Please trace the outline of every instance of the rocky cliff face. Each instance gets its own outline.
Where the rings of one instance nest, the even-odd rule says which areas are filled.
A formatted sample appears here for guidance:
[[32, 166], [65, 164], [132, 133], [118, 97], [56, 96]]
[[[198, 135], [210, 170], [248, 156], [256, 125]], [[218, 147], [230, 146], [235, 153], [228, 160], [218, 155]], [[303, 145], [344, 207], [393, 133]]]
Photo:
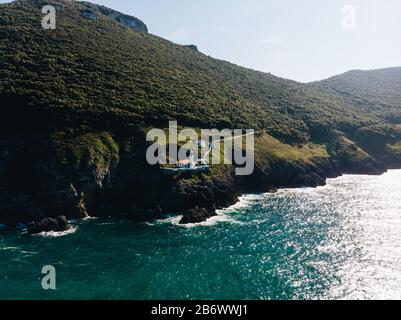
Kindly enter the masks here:
[[101, 5], [99, 5], [87, 2], [80, 2], [88, 8], [82, 12], [82, 16], [86, 18], [90, 19], [94, 21], [98, 21], [101, 14], [106, 16], [126, 27], [127, 27], [135, 31], [140, 32], [148, 33], [148, 29], [145, 23], [135, 17], [127, 15]]
[[[64, 0], [22, 0], [0, 6], [0, 224], [12, 225], [62, 216], [77, 218], [120, 215], [140, 221], [158, 218], [164, 213], [185, 215], [183, 222], [198, 221], [213, 214], [216, 209], [233, 204], [241, 192], [263, 192], [282, 187], [315, 186], [324, 184], [325, 178], [345, 173], [380, 173], [391, 163], [391, 167], [401, 167], [401, 127], [391, 125], [366, 112], [362, 114], [352, 103], [344, 105], [339, 97], [299, 84], [215, 60], [195, 51], [195, 47], [178, 46], [150, 34], [135, 32], [110, 21], [109, 17], [136, 31], [147, 32], [146, 26], [137, 19], [100, 6]], [[165, 128], [170, 119], [177, 119], [181, 126], [192, 128], [254, 128], [259, 133], [255, 139], [255, 171], [250, 177], [235, 177], [232, 166], [213, 165], [208, 174], [165, 177], [157, 167], [146, 164], [146, 132], [151, 128]], [[56, 31], [44, 32], [40, 27], [41, 9], [44, 4], [55, 4], [59, 16]]]
[[[232, 166], [224, 165], [213, 166], [211, 173], [197, 175], [185, 174], [174, 176], [164, 176], [158, 167], [148, 165], [145, 160], [145, 146], [138, 134], [137, 142], [132, 142], [130, 136], [121, 133], [117, 136], [105, 132], [91, 133], [55, 134], [40, 136], [20, 136], [15, 132], [13, 137], [0, 142], [0, 224], [13, 225], [57, 217], [64, 214], [68, 219], [84, 218], [88, 216], [121, 216], [138, 221], [149, 221], [167, 214], [184, 214], [183, 223], [200, 222], [214, 215], [216, 209], [226, 207], [236, 202], [242, 192], [264, 192], [283, 187], [317, 186], [325, 184], [325, 178], [338, 175], [344, 172], [380, 173], [381, 169], [375, 167], [375, 163], [368, 156], [364, 161], [361, 153], [353, 163], [350, 156], [340, 155], [355, 151], [351, 143], [340, 138], [335, 150], [339, 156], [338, 160], [325, 158], [320, 155], [296, 160], [296, 153], [287, 159], [277, 158], [273, 153], [267, 163], [265, 157], [257, 155], [255, 171], [250, 177], [236, 177]], [[280, 152], [291, 151], [291, 146], [280, 145]], [[255, 141], [269, 143], [270, 139], [262, 136]], [[268, 151], [272, 152], [273, 145], [269, 145]]]

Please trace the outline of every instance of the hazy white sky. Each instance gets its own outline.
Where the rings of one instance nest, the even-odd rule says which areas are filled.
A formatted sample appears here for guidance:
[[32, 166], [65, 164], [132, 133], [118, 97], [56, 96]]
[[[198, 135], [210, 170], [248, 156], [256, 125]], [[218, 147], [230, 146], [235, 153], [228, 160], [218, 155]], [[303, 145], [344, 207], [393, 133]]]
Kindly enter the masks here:
[[[203, 53], [247, 67], [271, 73], [283, 77], [305, 82], [321, 79], [353, 69], [372, 69], [393, 66], [401, 66], [401, 0], [237, 0], [91, 0], [137, 17], [146, 23], [151, 33], [181, 44], [196, 44]], [[343, 18], [352, 18], [352, 11], [347, 11], [346, 16], [342, 12], [344, 6], [354, 5], [356, 21], [355, 29], [347, 30], [343, 28]]]

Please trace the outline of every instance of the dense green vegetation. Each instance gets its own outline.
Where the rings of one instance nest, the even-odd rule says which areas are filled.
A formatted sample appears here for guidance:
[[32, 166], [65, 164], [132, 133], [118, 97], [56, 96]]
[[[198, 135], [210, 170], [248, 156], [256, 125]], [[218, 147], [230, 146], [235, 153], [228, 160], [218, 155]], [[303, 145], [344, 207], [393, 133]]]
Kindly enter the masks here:
[[81, 165], [85, 165], [88, 163], [92, 163], [99, 169], [109, 166], [111, 162], [116, 163], [119, 161], [119, 148], [113, 139], [110, 134], [104, 132], [97, 134], [93, 134], [89, 133], [73, 138], [61, 132], [52, 137], [54, 138], [56, 149], [56, 153], [59, 163], [66, 166], [71, 165], [74, 170], [79, 169]]
[[349, 134], [367, 151], [378, 157], [389, 151], [388, 144], [395, 144], [400, 140], [401, 134], [400, 126], [398, 125], [401, 121], [401, 67], [377, 70], [365, 71], [358, 70], [352, 71], [318, 82], [311, 84], [316, 87], [336, 95], [337, 100], [341, 100], [352, 108], [359, 111], [363, 115], [367, 114], [372, 115], [380, 119], [379, 123], [363, 127], [357, 129], [356, 133], [352, 132]]
[[401, 119], [401, 67], [396, 68], [391, 68], [367, 71], [355, 70], [313, 84], [323, 89], [337, 94], [349, 103], [354, 107], [365, 113], [371, 113], [391, 123], [400, 123]]
[[[1, 100], [14, 107], [22, 100], [38, 112], [46, 108], [46, 116], [54, 115], [55, 125], [62, 126], [80, 125], [90, 121], [92, 126], [100, 124], [102, 128], [109, 127], [128, 127], [143, 123], [156, 126], [166, 125], [168, 119], [177, 119], [181, 125], [200, 127], [264, 128], [272, 135], [287, 142], [302, 142], [321, 133], [322, 127], [353, 131], [360, 127], [379, 124], [384, 121], [373, 112], [361, 112], [346, 102], [320, 89], [240, 67], [214, 59], [186, 47], [177, 45], [152, 35], [132, 31], [103, 16], [99, 23], [83, 18], [80, 14], [84, 7], [80, 4], [68, 1], [21, 1], [2, 5], [0, 12], [0, 47], [1, 53], [0, 70], [1, 74], [0, 89]], [[57, 9], [57, 30], [42, 30], [40, 23], [42, 15], [40, 9], [45, 4], [54, 4]]]
[[[153, 35], [134, 31], [103, 15], [98, 22], [82, 17], [86, 4], [65, 0], [21, 0], [0, 5], [0, 207], [8, 217], [23, 215], [37, 218], [38, 207], [51, 214], [73, 207], [85, 212], [84, 204], [99, 212], [109, 206], [116, 212], [156, 212], [189, 208], [197, 204], [209, 208], [231, 204], [238, 192], [251, 189], [258, 191], [281, 186], [317, 185], [323, 183], [326, 176], [349, 172], [378, 173], [388, 166], [400, 166], [401, 116], [401, 67], [367, 72], [355, 71], [316, 83], [303, 84], [245, 68], [209, 57], [191, 47], [177, 45]], [[152, 127], [167, 128], [169, 120], [177, 120], [179, 126], [200, 129], [224, 128], [253, 129], [261, 133], [257, 135], [255, 148], [256, 162], [255, 175], [240, 182], [232, 176], [232, 166], [214, 166], [208, 175], [175, 177], [170, 180], [160, 176], [158, 168], [148, 166], [145, 161], [146, 131]], [[41, 8], [49, 3], [57, 9], [57, 30], [43, 30]], [[170, 207], [172, 202], [180, 204], [180, 208]]]

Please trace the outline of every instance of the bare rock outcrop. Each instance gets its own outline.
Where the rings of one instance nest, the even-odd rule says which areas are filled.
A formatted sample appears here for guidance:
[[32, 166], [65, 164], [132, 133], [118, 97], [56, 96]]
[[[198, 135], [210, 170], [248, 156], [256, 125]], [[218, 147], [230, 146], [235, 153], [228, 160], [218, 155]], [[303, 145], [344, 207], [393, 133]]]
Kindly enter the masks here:
[[80, 2], [88, 8], [81, 12], [82, 16], [86, 18], [97, 22], [100, 18], [100, 14], [108, 17], [126, 27], [138, 32], [148, 33], [148, 29], [145, 23], [135, 17], [128, 15], [122, 13], [104, 6], [91, 3], [87, 2]]
[[70, 230], [71, 226], [68, 222], [65, 216], [60, 216], [56, 218], [47, 218], [39, 221], [35, 221], [28, 224], [27, 228], [29, 234], [38, 234], [42, 232], [48, 232], [52, 231], [59, 232]]

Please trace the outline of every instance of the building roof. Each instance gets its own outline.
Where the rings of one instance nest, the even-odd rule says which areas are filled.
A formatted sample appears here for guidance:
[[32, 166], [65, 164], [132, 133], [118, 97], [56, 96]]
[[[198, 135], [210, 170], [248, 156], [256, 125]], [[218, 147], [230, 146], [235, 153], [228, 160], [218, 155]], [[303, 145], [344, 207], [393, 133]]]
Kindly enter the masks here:
[[184, 159], [186, 160], [181, 160], [176, 163], [178, 163], [184, 165], [191, 163], [192, 162], [188, 159]]

